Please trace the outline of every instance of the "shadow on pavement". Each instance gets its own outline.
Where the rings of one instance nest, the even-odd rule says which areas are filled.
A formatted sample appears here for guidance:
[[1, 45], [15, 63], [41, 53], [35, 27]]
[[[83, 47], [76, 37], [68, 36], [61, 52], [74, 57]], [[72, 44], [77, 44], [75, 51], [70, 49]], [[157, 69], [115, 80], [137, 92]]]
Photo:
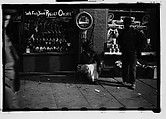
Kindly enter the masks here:
[[24, 76], [20, 76], [20, 80], [25, 80], [37, 82], [41, 82], [56, 83], [61, 83], [76, 84], [87, 84], [96, 85], [96, 83], [94, 83], [89, 80], [85, 77], [81, 75], [73, 74], [68, 74], [66, 75], [32, 75], [28, 76], [30, 75], [26, 76], [28, 75]]
[[[110, 81], [106, 80], [105, 81], [102, 77], [101, 80], [99, 76], [99, 78], [96, 82], [92, 82], [85, 77], [85, 76], [74, 74], [68, 74], [66, 75], [36, 75], [20, 76], [20, 80], [25, 80], [37, 82], [41, 82], [42, 84], [42, 82], [55, 83], [60, 83], [75, 84], [85, 84], [94, 85], [98, 85], [98, 84], [111, 86], [118, 87], [123, 87], [122, 83], [121, 82], [117, 82], [109, 80]], [[108, 79], [108, 77], [104, 77], [106, 78]]]

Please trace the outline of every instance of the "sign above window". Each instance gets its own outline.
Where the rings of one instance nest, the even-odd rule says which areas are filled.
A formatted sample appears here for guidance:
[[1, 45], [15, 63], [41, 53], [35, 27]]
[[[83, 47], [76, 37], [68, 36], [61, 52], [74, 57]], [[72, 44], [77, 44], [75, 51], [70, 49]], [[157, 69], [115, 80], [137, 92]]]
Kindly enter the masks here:
[[72, 12], [70, 11], [65, 11], [61, 9], [57, 10], [51, 10], [45, 9], [43, 10], [26, 10], [25, 13], [26, 16], [46, 16], [48, 18], [65, 17], [69, 17], [72, 16]]

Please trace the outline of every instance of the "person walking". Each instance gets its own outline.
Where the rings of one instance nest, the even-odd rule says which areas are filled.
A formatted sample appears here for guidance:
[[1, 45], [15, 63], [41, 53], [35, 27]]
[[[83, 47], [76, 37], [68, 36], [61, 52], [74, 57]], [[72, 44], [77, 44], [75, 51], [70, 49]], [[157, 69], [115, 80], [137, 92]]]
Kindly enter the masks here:
[[143, 47], [146, 40], [146, 38], [144, 34], [131, 26], [132, 21], [130, 17], [126, 17], [123, 22], [124, 26], [124, 30], [123, 28], [120, 32], [119, 30], [119, 34], [117, 38], [118, 44], [120, 46], [120, 50], [122, 53], [122, 73], [123, 85], [127, 86], [126, 85], [127, 83], [131, 84], [131, 89], [135, 89], [136, 87], [136, 59], [141, 56], [141, 50]]
[[3, 103], [4, 101], [3, 109], [6, 111], [12, 109], [17, 109], [19, 108], [18, 103], [17, 97], [17, 93], [20, 88], [20, 82], [18, 76], [18, 67], [19, 57], [11, 41], [12, 37], [12, 26], [11, 15], [5, 15], [4, 18], [4, 30], [3, 34], [4, 42], [4, 76], [4, 98]]

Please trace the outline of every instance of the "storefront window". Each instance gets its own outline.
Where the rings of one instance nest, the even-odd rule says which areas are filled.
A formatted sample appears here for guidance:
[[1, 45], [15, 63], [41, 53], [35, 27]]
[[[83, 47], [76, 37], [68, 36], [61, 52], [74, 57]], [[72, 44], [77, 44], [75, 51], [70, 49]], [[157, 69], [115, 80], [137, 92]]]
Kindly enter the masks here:
[[150, 17], [150, 14], [147, 9], [109, 9], [108, 12], [108, 21], [107, 38], [107, 43], [105, 45], [105, 50], [108, 52], [115, 54], [119, 54], [120, 52], [118, 45], [118, 41], [117, 43], [116, 38], [118, 36], [118, 32], [122, 29], [124, 28], [123, 23], [123, 19], [126, 17], [130, 16], [132, 19], [132, 27], [139, 30], [140, 31], [144, 33], [147, 38], [147, 42], [146, 45], [142, 51], [145, 52], [152, 52], [153, 50], [151, 46], [151, 40], [150, 35], [149, 33], [150, 29], [148, 29]]
[[72, 44], [73, 40], [71, 36], [75, 35], [74, 34], [73, 23], [74, 25], [74, 10], [64, 9], [32, 9], [28, 10], [24, 10], [24, 33], [26, 43], [25, 44], [26, 46], [25, 53], [30, 53], [53, 52], [71, 52], [73, 48]]

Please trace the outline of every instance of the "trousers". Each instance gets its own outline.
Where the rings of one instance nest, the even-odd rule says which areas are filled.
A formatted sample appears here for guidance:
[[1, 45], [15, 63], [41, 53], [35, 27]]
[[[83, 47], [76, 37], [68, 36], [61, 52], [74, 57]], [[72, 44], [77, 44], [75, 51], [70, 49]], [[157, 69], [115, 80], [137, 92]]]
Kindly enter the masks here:
[[136, 77], [136, 65], [137, 53], [134, 51], [125, 51], [123, 52], [122, 50], [122, 76], [123, 82], [131, 83], [131, 84], [135, 83]]
[[13, 92], [13, 90], [7, 86], [5, 86], [5, 90], [3, 91], [5, 91], [4, 96], [4, 101], [5, 99], [4, 104], [4, 110], [17, 109], [19, 108], [18, 96], [17, 93]]

